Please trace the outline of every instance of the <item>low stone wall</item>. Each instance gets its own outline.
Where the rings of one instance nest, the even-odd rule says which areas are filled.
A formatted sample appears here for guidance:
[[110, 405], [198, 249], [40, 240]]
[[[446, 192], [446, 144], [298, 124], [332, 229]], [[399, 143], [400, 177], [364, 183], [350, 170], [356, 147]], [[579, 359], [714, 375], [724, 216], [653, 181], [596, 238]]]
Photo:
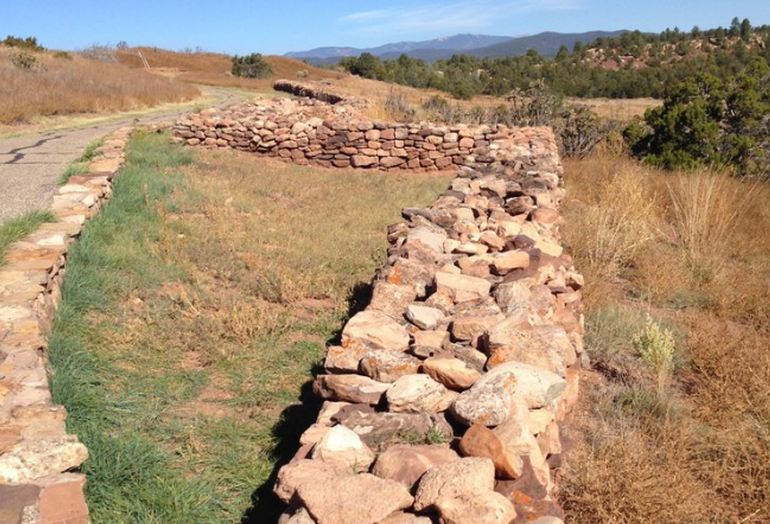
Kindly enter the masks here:
[[346, 100], [344, 96], [330, 92], [324, 87], [317, 83], [300, 83], [288, 80], [281, 79], [274, 82], [273, 86], [274, 90], [289, 93], [296, 96], [314, 99], [331, 104], [335, 104]]
[[173, 126], [173, 137], [190, 145], [231, 148], [285, 159], [298, 164], [312, 164], [328, 167], [348, 167], [393, 170], [431, 171], [453, 169], [463, 165], [475, 166], [523, 161], [529, 162], [542, 152], [527, 150], [524, 156], [518, 150], [528, 148], [528, 139], [538, 139], [546, 128], [510, 128], [502, 126], [437, 125], [425, 122], [412, 124], [373, 121], [361, 117], [356, 108], [345, 104], [330, 105], [316, 100], [275, 99], [271, 101], [243, 104], [220, 110], [213, 109], [185, 116]]
[[[580, 289], [583, 281], [559, 243], [560, 166], [552, 133], [543, 129], [505, 130], [504, 141], [467, 132], [473, 142], [464, 154], [499, 143], [495, 163], [461, 168], [450, 188], [429, 207], [404, 209], [405, 221], [388, 229], [388, 262], [374, 281], [372, 302], [349, 320], [342, 331], [340, 345], [328, 347], [323, 372], [314, 379], [314, 392], [325, 400], [315, 423], [301, 436], [299, 452], [279, 472], [273, 492], [288, 506], [279, 522], [298, 524], [432, 523], [436, 522], [476, 524], [521, 522], [558, 523], [562, 515], [554, 500], [555, 476], [562, 450], [559, 427], [576, 398], [583, 329]], [[408, 126], [385, 129], [406, 129], [406, 137], [419, 135]]]
[[85, 175], [73, 177], [55, 194], [51, 210], [58, 220], [43, 225], [35, 232], [10, 246], [0, 270], [0, 522], [32, 524], [88, 523], [88, 512], [83, 491], [86, 476], [73, 472], [87, 459], [87, 450], [75, 435], [68, 435], [65, 428], [66, 410], [61, 406], [53, 404], [48, 385], [47, 360], [47, 337], [59, 299], [68, 248], [82, 230], [86, 221], [97, 213], [103, 203], [111, 194], [111, 180], [123, 162], [125, 145], [131, 128], [123, 128], [108, 135]]

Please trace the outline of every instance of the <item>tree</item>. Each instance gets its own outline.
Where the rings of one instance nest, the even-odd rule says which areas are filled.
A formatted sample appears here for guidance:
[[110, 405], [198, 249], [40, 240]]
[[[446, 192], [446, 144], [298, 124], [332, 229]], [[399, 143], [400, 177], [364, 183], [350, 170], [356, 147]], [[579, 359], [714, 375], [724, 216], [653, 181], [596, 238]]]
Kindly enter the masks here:
[[272, 69], [270, 66], [259, 53], [254, 53], [249, 55], [240, 57], [236, 55], [232, 59], [232, 64], [231, 73], [235, 76], [250, 78], [263, 78], [272, 74]]
[[731, 22], [730, 27], [728, 31], [728, 35], [731, 37], [736, 37], [740, 35], [740, 29], [741, 23], [738, 17], [734, 17]]
[[748, 41], [751, 34], [752, 28], [750, 22], [748, 18], [744, 18], [740, 25], [740, 29], [739, 30], [741, 39], [744, 41]]
[[627, 129], [625, 135], [631, 146], [633, 152], [654, 164], [669, 168], [677, 167], [692, 168], [705, 164], [732, 167], [738, 174], [770, 174], [768, 163], [770, 155], [770, 67], [763, 59], [758, 58], [735, 75], [716, 76], [703, 71], [690, 79], [673, 85], [668, 91], [663, 105], [645, 113], [645, 120], [650, 132], [640, 133], [638, 127]]
[[556, 60], [562, 62], [568, 59], [569, 57], [569, 53], [568, 49], [565, 45], [561, 45], [555, 57]]

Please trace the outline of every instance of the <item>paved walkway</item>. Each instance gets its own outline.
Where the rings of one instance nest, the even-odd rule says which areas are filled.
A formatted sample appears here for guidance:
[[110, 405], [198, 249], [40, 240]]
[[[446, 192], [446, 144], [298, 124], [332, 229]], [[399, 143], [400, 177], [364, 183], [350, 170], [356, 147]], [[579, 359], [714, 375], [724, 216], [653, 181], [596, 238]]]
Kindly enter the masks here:
[[[81, 156], [85, 148], [90, 142], [103, 136], [113, 130], [133, 122], [140, 123], [155, 123], [172, 120], [190, 108], [153, 112], [137, 117], [130, 117], [69, 129], [65, 129], [4, 139], [0, 139], [0, 223], [28, 211], [48, 208], [57, 186], [57, 179], [69, 164]], [[200, 91], [216, 100], [211, 105], [222, 106], [242, 100], [246, 97], [240, 92], [224, 88], [202, 87]]]

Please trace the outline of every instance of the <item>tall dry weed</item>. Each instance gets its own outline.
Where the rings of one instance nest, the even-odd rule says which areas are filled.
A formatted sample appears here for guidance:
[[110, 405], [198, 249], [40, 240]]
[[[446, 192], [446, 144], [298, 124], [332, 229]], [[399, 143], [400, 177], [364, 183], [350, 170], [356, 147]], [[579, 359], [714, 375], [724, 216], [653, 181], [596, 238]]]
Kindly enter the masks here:
[[656, 235], [658, 217], [659, 197], [649, 184], [647, 171], [630, 161], [605, 152], [592, 156], [590, 161], [574, 161], [566, 163], [569, 174], [567, 189], [570, 195], [564, 210], [565, 220], [569, 225], [564, 231], [566, 241], [579, 266], [588, 276], [589, 285], [597, 286], [618, 278], [625, 268], [632, 264], [638, 254]]
[[751, 207], [758, 187], [748, 182], [743, 183], [726, 175], [704, 171], [692, 173], [681, 173], [671, 177], [667, 184], [670, 216], [669, 221], [674, 240], [678, 243], [693, 266], [708, 265], [711, 270], [718, 270], [726, 255], [732, 252], [735, 239], [734, 235], [743, 214]]

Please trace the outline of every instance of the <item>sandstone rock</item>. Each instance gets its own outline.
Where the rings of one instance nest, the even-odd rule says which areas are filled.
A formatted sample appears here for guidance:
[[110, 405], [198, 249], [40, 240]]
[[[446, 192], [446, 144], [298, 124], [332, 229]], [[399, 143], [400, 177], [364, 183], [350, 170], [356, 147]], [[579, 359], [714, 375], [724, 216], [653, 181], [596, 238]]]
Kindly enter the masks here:
[[37, 478], [65, 471], [79, 466], [88, 458], [88, 453], [84, 445], [73, 435], [66, 435], [61, 437], [35, 440], [24, 440], [16, 444], [0, 457], [0, 483], [13, 484], [21, 484], [30, 482]]
[[487, 458], [470, 457], [436, 465], [431, 468], [421, 477], [415, 494], [414, 507], [415, 511], [422, 511], [434, 507], [441, 497], [458, 498], [465, 493], [475, 495], [494, 490], [494, 466], [491, 460]]
[[406, 314], [406, 318], [415, 325], [421, 329], [426, 330], [433, 330], [438, 326], [444, 322], [445, 318], [443, 312], [439, 309], [418, 304], [411, 304], [407, 307]]
[[[354, 405], [347, 402], [342, 402], [328, 401], [329, 400], [323, 402], [316, 420], [317, 424], [325, 426], [331, 426], [335, 423], [331, 420], [343, 409]], [[370, 405], [366, 405], [367, 408], [371, 409]]]
[[487, 457], [493, 461], [497, 477], [505, 479], [516, 479], [521, 475], [523, 467], [522, 461], [519, 455], [505, 445], [495, 432], [480, 424], [473, 424], [465, 433], [460, 442], [460, 449], [464, 456]]
[[70, 524], [86, 524], [90, 522], [88, 509], [83, 491], [86, 480], [85, 474], [64, 473], [47, 477], [36, 482], [41, 488], [38, 505], [38, 517], [41, 524], [65, 523]]
[[316, 444], [312, 452], [312, 458], [340, 466], [342, 468], [346, 467], [357, 472], [367, 471], [375, 458], [375, 454], [365, 445], [354, 431], [342, 425], [338, 425], [329, 429]]
[[452, 323], [451, 329], [452, 335], [454, 340], [465, 341], [470, 341], [474, 347], [478, 347], [478, 339], [486, 334], [505, 318], [498, 308], [493, 304], [494, 307], [478, 307], [456, 313]]
[[342, 347], [349, 347], [358, 345], [372, 349], [385, 349], [397, 351], [404, 351], [408, 349], [409, 343], [409, 335], [405, 328], [387, 315], [379, 311], [365, 310], [354, 315], [347, 323], [342, 333]]
[[326, 434], [330, 430], [330, 426], [314, 423], [309, 426], [300, 436], [299, 442], [301, 446], [309, 444], [314, 444], [321, 440]]
[[400, 482], [410, 489], [428, 469], [438, 464], [454, 461], [460, 458], [455, 451], [444, 445], [396, 445], [389, 448], [378, 456], [371, 472], [380, 477]]
[[529, 255], [526, 251], [512, 250], [497, 255], [493, 258], [492, 265], [494, 272], [498, 275], [504, 275], [515, 269], [523, 269], [529, 266], [530, 259]]
[[568, 335], [562, 327], [553, 325], [529, 326], [523, 326], [512, 329], [499, 323], [490, 333], [489, 339], [490, 351], [490, 358], [486, 366], [491, 368], [508, 361], [517, 361], [546, 369], [561, 376], [565, 376], [567, 366], [573, 364], [576, 359], [576, 354]]
[[424, 226], [418, 226], [410, 229], [407, 235], [407, 242], [419, 242], [429, 249], [437, 253], [442, 253], [443, 249], [443, 243], [447, 238], [447, 234], [442, 230], [427, 227], [423, 225]]
[[448, 331], [437, 330], [435, 331], [418, 331], [413, 334], [414, 339], [411, 349], [414, 354], [420, 357], [429, 357], [441, 352], [444, 342], [448, 340]]
[[290, 514], [286, 513], [282, 514], [278, 521], [278, 524], [315, 524], [315, 522], [310, 515], [308, 511], [304, 508], [301, 508], [294, 513]]
[[297, 490], [297, 497], [318, 524], [376, 524], [395, 512], [410, 507], [413, 499], [405, 487], [400, 483], [380, 478], [374, 475], [366, 473], [337, 478], [332, 482], [302, 483]]
[[353, 155], [351, 158], [352, 165], [355, 167], [369, 167], [378, 163], [378, 160], [376, 156], [358, 155]]
[[454, 418], [467, 425], [479, 423], [489, 426], [495, 426], [501, 424], [507, 417], [517, 389], [517, 381], [515, 372], [506, 368], [495, 368], [488, 372], [475, 382], [471, 388], [461, 393], [455, 400], [451, 407], [450, 412]]
[[448, 390], [442, 385], [425, 374], [404, 375], [396, 380], [392, 386], [386, 393], [389, 411], [394, 412], [419, 413], [423, 412], [434, 413], [447, 409], [454, 399], [455, 394]]
[[494, 294], [496, 302], [502, 310], [507, 313], [511, 312], [517, 309], [525, 309], [532, 294], [529, 285], [523, 281], [515, 281], [513, 282], [504, 282], [496, 286]]
[[476, 370], [468, 367], [464, 361], [453, 357], [432, 357], [425, 360], [422, 364], [422, 370], [433, 379], [448, 388], [460, 391], [467, 389], [473, 385], [482, 375]]
[[443, 523], [448, 524], [510, 524], [516, 517], [516, 512], [512, 503], [504, 496], [493, 491], [485, 491], [480, 493], [461, 493], [456, 496], [442, 496], [435, 504]]
[[370, 351], [360, 362], [360, 368], [363, 373], [375, 380], [382, 382], [394, 382], [402, 376], [417, 373], [421, 362], [420, 360], [408, 354], [396, 351], [380, 350]]
[[324, 368], [329, 371], [346, 372], [357, 371], [359, 367], [359, 361], [367, 354], [368, 349], [361, 345], [351, 345], [347, 347], [337, 346], [328, 346], [326, 356], [324, 363]]
[[496, 367], [486, 374], [483, 378], [499, 373], [505, 376], [514, 375], [516, 384], [516, 392], [524, 401], [529, 409], [537, 409], [548, 405], [560, 395], [566, 389], [566, 381], [561, 377], [549, 371], [519, 362], [507, 362]]
[[389, 283], [400, 285], [407, 285], [413, 288], [417, 296], [425, 296], [426, 290], [431, 284], [433, 280], [435, 271], [431, 265], [402, 257], [397, 260], [387, 271], [386, 278]]
[[377, 281], [374, 286], [370, 303], [368, 309], [373, 310], [380, 311], [395, 319], [400, 319], [405, 309], [416, 297], [416, 292], [412, 286], [394, 284], [384, 281]]
[[367, 377], [356, 375], [318, 375], [314, 381], [313, 388], [316, 394], [325, 399], [376, 405], [380, 400], [383, 394], [392, 385], [375, 381]]
[[418, 516], [411, 513], [397, 512], [390, 515], [378, 524], [431, 524], [434, 522], [431, 518], [423, 516]]
[[367, 413], [361, 412], [353, 412], [339, 418], [339, 422], [356, 432], [370, 448], [379, 450], [384, 449], [391, 445], [406, 442], [425, 441], [439, 439], [447, 441], [452, 438], [452, 430], [443, 415], [439, 414], [417, 413], [400, 413], [378, 412]]
[[489, 294], [491, 286], [489, 281], [479, 278], [442, 272], [437, 272], [435, 276], [437, 288], [438, 292], [443, 290], [452, 297], [455, 302], [462, 302], [482, 298], [486, 298]]

